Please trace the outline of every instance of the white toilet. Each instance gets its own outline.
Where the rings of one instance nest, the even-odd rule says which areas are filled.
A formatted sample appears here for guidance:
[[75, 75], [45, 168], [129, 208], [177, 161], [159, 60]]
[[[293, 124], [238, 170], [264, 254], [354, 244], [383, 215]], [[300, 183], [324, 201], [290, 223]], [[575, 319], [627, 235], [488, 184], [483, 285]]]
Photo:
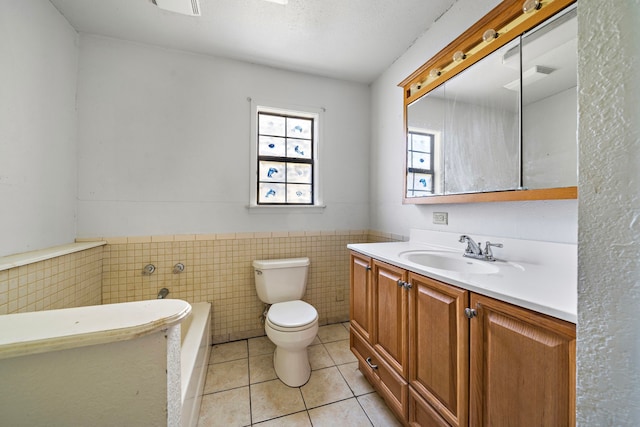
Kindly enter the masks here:
[[268, 337], [277, 346], [274, 355], [274, 366], [277, 376], [287, 385], [293, 387], [299, 387], [308, 381], [311, 371], [307, 353], [307, 348], [316, 337], [318, 329], [318, 317], [316, 309], [311, 305], [301, 300], [305, 292], [309, 262], [309, 258], [297, 258], [293, 259], [261, 260], [253, 260], [257, 294], [261, 301], [271, 305], [267, 313], [265, 321], [265, 330]]

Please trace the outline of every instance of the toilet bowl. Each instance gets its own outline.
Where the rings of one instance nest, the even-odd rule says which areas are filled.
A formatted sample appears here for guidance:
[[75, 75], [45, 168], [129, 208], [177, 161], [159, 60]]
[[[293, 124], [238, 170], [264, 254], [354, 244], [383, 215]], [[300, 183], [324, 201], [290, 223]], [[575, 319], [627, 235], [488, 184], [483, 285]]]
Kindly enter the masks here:
[[265, 323], [265, 330], [268, 337], [276, 346], [274, 353], [274, 369], [279, 379], [288, 386], [299, 387], [308, 381], [311, 371], [308, 359], [307, 347], [311, 344], [317, 335], [318, 327], [318, 316], [314, 307], [303, 301], [296, 300], [273, 304], [268, 311]]
[[253, 261], [257, 293], [260, 300], [267, 304], [271, 304], [267, 312], [265, 320], [265, 331], [270, 340], [277, 346], [274, 352], [274, 369], [279, 379], [288, 386], [299, 387], [308, 381], [311, 371], [308, 359], [307, 348], [315, 338], [318, 330], [318, 315], [316, 309], [311, 305], [301, 300], [305, 293], [308, 269], [310, 263], [308, 258], [293, 258], [291, 259], [259, 260]]

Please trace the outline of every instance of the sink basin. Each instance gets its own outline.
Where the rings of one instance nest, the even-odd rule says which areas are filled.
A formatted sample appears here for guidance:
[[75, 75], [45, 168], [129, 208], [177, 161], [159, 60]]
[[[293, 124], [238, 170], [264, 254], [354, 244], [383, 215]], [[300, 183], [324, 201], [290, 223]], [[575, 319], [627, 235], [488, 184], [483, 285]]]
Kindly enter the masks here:
[[484, 274], [491, 274], [499, 271], [499, 267], [495, 264], [487, 261], [477, 260], [471, 258], [463, 257], [461, 253], [421, 250], [401, 252], [398, 256], [406, 260], [426, 267], [453, 272], [463, 273]]

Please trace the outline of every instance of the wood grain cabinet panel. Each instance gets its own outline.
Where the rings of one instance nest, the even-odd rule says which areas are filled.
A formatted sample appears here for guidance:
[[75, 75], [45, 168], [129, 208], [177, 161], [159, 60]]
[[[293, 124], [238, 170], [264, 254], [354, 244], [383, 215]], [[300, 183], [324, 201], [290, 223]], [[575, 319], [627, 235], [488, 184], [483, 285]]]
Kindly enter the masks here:
[[469, 321], [464, 313], [469, 301], [469, 292], [410, 272], [409, 281], [411, 288], [409, 295], [409, 383], [451, 426], [464, 427], [468, 422]]
[[374, 348], [397, 373], [406, 379], [408, 372], [407, 361], [408, 357], [407, 306], [408, 297], [406, 288], [398, 283], [406, 283], [407, 272], [403, 269], [374, 260], [373, 265], [372, 287], [373, 303], [373, 326], [372, 343]]
[[364, 256], [352, 251], [350, 255], [351, 260], [350, 265], [350, 315], [351, 327], [353, 328], [371, 344], [372, 316], [372, 311], [370, 308], [372, 304], [371, 283], [371, 278], [372, 262], [371, 258]]
[[477, 317], [471, 320], [471, 373], [470, 382], [471, 392], [470, 425], [475, 426], [523, 426], [575, 426], [575, 325], [486, 297], [472, 294], [470, 305], [476, 309]]

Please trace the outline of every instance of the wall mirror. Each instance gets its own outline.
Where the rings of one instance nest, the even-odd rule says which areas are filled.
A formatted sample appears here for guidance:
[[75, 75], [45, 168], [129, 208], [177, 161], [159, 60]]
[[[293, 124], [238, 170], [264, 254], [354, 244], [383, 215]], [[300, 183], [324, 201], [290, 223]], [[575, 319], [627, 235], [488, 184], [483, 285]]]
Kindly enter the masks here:
[[570, 0], [522, 1], [505, 1], [399, 85], [405, 88], [406, 162], [405, 203], [448, 203], [519, 200], [562, 199], [577, 198], [577, 98], [576, 93], [577, 59], [577, 29], [576, 8]]

